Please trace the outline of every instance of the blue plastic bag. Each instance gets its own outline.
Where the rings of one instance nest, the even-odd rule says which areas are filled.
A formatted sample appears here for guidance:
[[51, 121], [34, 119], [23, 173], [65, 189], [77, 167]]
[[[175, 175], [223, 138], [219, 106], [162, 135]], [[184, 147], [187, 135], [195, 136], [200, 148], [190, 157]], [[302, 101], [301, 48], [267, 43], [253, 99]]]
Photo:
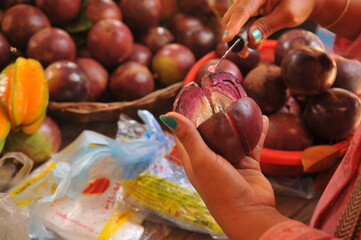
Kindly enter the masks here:
[[[52, 239], [52, 234], [48, 232], [43, 223], [43, 219], [50, 205], [61, 198], [74, 199], [74, 201], [80, 198], [89, 184], [89, 179], [93, 166], [98, 164], [100, 169], [108, 169], [107, 175], [111, 176], [111, 180], [119, 182], [124, 179], [132, 179], [145, 170], [151, 161], [162, 156], [169, 151], [174, 142], [169, 142], [169, 137], [163, 132], [158, 123], [150, 112], [141, 109], [138, 113], [140, 117], [144, 122], [145, 130], [138, 138], [120, 142], [116, 140], [90, 130], [84, 131], [68, 146], [58, 153], [53, 155], [43, 170], [39, 171], [35, 174], [31, 175], [27, 181], [21, 184], [10, 193], [18, 205], [24, 205], [29, 207], [31, 216], [29, 228], [28, 227], [30, 238], [45, 239]], [[110, 160], [104, 161], [105, 158]]]

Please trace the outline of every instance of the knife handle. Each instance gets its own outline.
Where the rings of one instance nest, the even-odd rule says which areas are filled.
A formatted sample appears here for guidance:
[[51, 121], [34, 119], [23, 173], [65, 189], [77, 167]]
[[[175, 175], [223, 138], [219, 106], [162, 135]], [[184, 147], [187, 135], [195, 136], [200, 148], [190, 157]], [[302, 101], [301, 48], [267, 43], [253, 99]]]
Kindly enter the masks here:
[[[230, 49], [232, 45], [233, 47], [231, 50], [232, 52], [236, 52], [237, 53], [243, 50], [244, 47], [248, 45], [248, 30], [250, 26], [255, 20], [259, 18], [260, 17], [251, 17], [241, 29], [237, 35], [229, 42], [227, 44]], [[238, 43], [234, 46], [233, 45], [238, 39], [239, 39]]]

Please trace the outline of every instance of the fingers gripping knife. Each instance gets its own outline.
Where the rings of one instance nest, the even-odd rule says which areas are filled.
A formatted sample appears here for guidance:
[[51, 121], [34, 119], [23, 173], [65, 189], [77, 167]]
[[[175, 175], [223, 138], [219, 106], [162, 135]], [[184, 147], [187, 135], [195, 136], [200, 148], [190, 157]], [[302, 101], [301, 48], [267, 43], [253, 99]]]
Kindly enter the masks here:
[[254, 18], [250, 18], [247, 23], [243, 26], [239, 32], [231, 41], [227, 43], [228, 47], [228, 49], [223, 55], [216, 65], [214, 69], [217, 70], [222, 61], [232, 52], [239, 52], [243, 50], [248, 44], [248, 30], [250, 26], [257, 18], [258, 17], [252, 17]]

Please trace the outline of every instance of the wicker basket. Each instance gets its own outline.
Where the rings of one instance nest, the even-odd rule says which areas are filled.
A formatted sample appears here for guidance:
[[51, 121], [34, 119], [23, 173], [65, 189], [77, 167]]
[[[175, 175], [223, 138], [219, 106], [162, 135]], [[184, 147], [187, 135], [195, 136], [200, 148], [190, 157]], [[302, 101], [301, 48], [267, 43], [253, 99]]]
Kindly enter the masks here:
[[[179, 82], [165, 88], [157, 90], [142, 98], [134, 101], [124, 102], [50, 102], [48, 108], [48, 114], [60, 120], [68, 121], [76, 123], [103, 122], [110, 122], [117, 121], [120, 113], [124, 113], [133, 118], [139, 120], [137, 113], [137, 110], [141, 109], [148, 110], [156, 116], [167, 112], [172, 109], [172, 105], [176, 95], [183, 85]], [[200, 18], [206, 26], [208, 26], [214, 33], [217, 40], [221, 39], [222, 34], [221, 30], [220, 15], [209, 0], [201, 0], [197, 1], [191, 0], [185, 0], [180, 3], [180, 12], [186, 13], [190, 15], [194, 15]], [[202, 11], [199, 13], [199, 6], [202, 6]]]
[[145, 110], [149, 110], [156, 117], [171, 110], [176, 95], [182, 87], [182, 83], [178, 82], [165, 88], [160, 89], [149, 94], [144, 97], [137, 100], [126, 102], [109, 102], [105, 103], [97, 102], [66, 102], [62, 103], [58, 102], [50, 102], [48, 108], [48, 114], [60, 120], [69, 121], [78, 123], [101, 122], [113, 122], [118, 120], [120, 113], [123, 113], [135, 119], [139, 119], [136, 111], [140, 109]]

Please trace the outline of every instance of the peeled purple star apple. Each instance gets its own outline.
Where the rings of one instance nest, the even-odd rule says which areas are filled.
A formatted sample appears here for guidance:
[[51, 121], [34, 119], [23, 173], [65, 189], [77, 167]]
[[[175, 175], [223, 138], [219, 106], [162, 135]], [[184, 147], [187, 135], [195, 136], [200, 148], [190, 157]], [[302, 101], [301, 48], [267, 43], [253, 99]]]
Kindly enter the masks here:
[[254, 149], [260, 138], [263, 127], [262, 114], [260, 108], [252, 98], [248, 97], [242, 86], [232, 74], [227, 72], [217, 72], [205, 76], [199, 86], [196, 82], [192, 82], [183, 87], [177, 96], [173, 106], [173, 110], [186, 116], [194, 123], [206, 144], [214, 151], [222, 156], [237, 168], [240, 161]]

